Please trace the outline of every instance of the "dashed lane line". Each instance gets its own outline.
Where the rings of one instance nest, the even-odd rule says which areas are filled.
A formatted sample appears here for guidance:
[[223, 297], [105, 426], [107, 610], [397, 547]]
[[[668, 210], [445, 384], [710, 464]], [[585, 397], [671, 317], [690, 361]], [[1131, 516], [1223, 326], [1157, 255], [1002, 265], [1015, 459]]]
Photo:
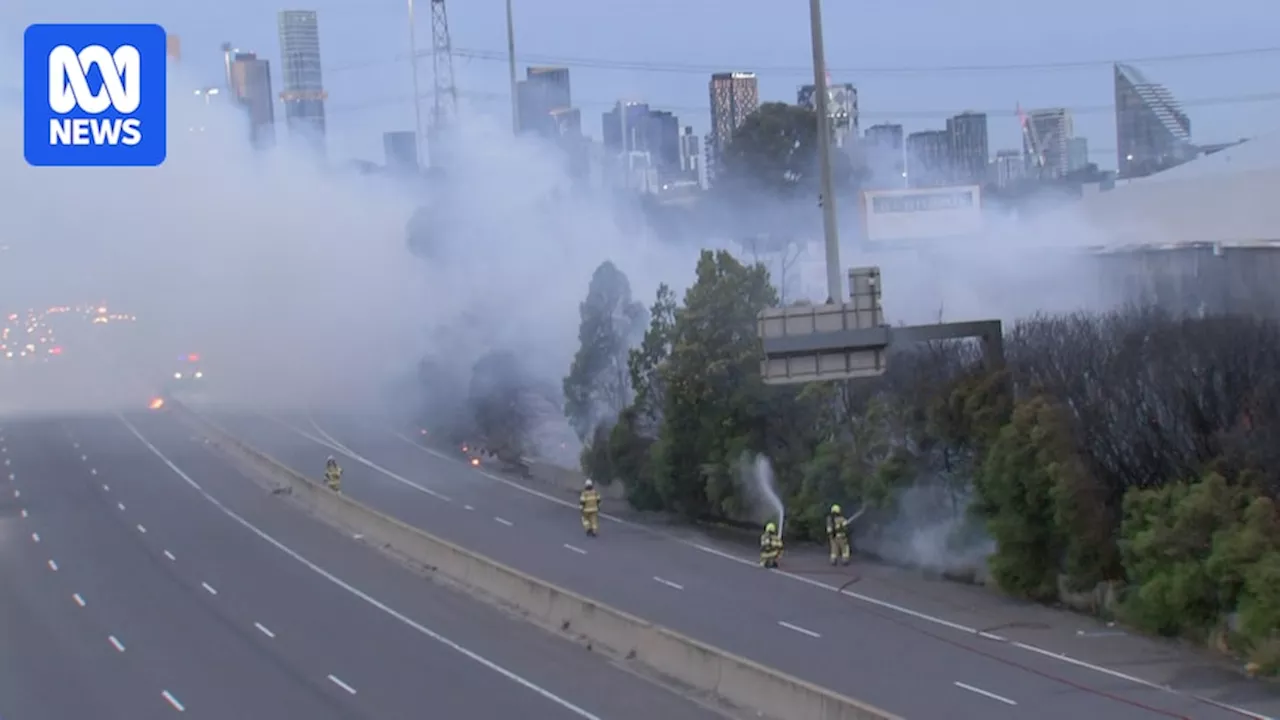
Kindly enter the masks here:
[[185, 712], [185, 707], [169, 690], [163, 690], [161, 694], [164, 699], [176, 710], [179, 712]]
[[340, 588], [423, 635], [529, 691], [585, 720], [603, 720], [600, 717], [543, 687], [436, 632], [345, 581], [316, 564], [245, 519], [212, 495], [174, 463], [148, 440], [121, 414], [116, 417], [129, 429], [132, 434], [171, 470], [205, 499], [234, 521], [259, 538]]
[[785, 621], [778, 621], [778, 625], [793, 631], [816, 639], [822, 637], [819, 633]]
[[953, 683], [955, 686], [965, 690], [988, 698], [1012, 706], [1019, 704], [1015, 701], [971, 685], [957, 681]]

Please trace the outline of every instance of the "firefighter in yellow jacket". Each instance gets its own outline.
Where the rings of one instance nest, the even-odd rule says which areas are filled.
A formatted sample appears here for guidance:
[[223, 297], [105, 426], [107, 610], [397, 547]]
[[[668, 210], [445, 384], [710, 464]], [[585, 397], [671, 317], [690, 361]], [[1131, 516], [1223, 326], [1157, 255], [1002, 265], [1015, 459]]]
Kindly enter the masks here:
[[598, 535], [599, 527], [599, 514], [601, 502], [601, 496], [595, 488], [592, 480], [588, 478], [584, 483], [584, 487], [580, 494], [580, 505], [583, 527], [587, 535], [594, 537]]
[[335, 492], [341, 493], [341, 486], [342, 470], [333, 456], [329, 456], [326, 461], [326, 468], [324, 473], [326, 485]]
[[783, 541], [775, 523], [768, 521], [760, 540], [760, 563], [763, 568], [777, 568], [779, 558], [783, 549]]
[[834, 565], [841, 564], [846, 565], [850, 564], [851, 546], [848, 521], [843, 515], [841, 507], [837, 504], [833, 504], [826, 518], [826, 529], [830, 553], [830, 563]]

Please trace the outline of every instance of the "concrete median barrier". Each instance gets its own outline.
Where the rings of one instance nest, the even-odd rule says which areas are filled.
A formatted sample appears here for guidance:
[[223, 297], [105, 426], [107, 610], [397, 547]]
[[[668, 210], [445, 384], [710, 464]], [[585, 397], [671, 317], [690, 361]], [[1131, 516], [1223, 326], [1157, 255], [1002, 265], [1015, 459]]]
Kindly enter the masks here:
[[589, 648], [640, 666], [645, 670], [756, 715], [781, 720], [901, 720], [897, 716], [698, 641], [541, 580], [439, 538], [325, 488], [321, 482], [303, 476], [223, 430], [206, 417], [172, 402], [168, 410], [201, 432], [215, 447], [256, 470], [258, 474], [320, 517], [363, 536], [363, 540], [396, 555], [414, 565], [484, 595], [542, 625], [586, 644]]

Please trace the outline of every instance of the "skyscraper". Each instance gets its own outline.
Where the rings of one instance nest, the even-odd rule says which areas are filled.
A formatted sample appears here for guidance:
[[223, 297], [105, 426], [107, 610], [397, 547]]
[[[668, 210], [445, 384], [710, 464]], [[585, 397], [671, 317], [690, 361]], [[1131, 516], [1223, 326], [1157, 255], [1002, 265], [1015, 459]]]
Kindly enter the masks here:
[[326, 129], [324, 101], [328, 97], [323, 88], [320, 46], [317, 15], [315, 11], [295, 10], [279, 11], [278, 26], [282, 63], [283, 90], [280, 96], [284, 103], [286, 122], [291, 134], [298, 134], [322, 147]]
[[1067, 152], [1068, 156], [1068, 172], [1073, 173], [1087, 168], [1089, 164], [1089, 154], [1087, 138], [1081, 137], [1073, 137], [1068, 140]]
[[906, 172], [904, 146], [904, 127], [899, 124], [880, 123], [869, 127], [865, 130], [862, 142], [866, 167], [870, 170], [869, 185], [878, 188], [899, 188], [904, 186]]
[[[828, 84], [828, 115], [833, 141], [837, 147], [846, 148], [858, 136], [859, 130], [857, 89], [852, 83]], [[801, 87], [797, 94], [797, 104], [817, 112], [816, 85], [809, 84]]]
[[699, 169], [702, 164], [700, 149], [700, 139], [694, 132], [692, 126], [686, 126], [680, 138], [681, 170], [694, 178], [699, 178]]
[[607, 150], [618, 153], [622, 152], [645, 151], [649, 150], [647, 123], [651, 110], [647, 103], [619, 101], [614, 108], [602, 114], [602, 143]]
[[385, 162], [386, 167], [393, 172], [408, 174], [416, 173], [418, 169], [418, 161], [416, 141], [416, 133], [412, 131], [392, 131], [383, 133], [383, 139]]
[[247, 111], [250, 128], [250, 138], [253, 145], [260, 148], [273, 144], [275, 140], [274, 117], [274, 98], [272, 92], [269, 64], [267, 60], [258, 58], [256, 54], [237, 52], [233, 55], [229, 55], [228, 73], [231, 96]]
[[1030, 147], [1031, 138], [1024, 136], [1024, 151], [1028, 158], [1032, 158], [1033, 164], [1038, 164], [1037, 153], [1043, 160], [1043, 166], [1040, 170], [1043, 177], [1063, 177], [1069, 170], [1068, 140], [1073, 136], [1073, 119], [1070, 111], [1065, 108], [1052, 108], [1028, 111], [1027, 122], [1038, 148]]
[[1114, 67], [1114, 85], [1117, 139], [1117, 159], [1120, 178], [1145, 176], [1189, 160], [1196, 154], [1191, 138], [1191, 121], [1169, 90], [1162, 85], [1151, 81], [1133, 66], [1116, 63]]
[[530, 132], [549, 137], [560, 136], [562, 123], [556, 121], [553, 113], [571, 108], [570, 76], [568, 68], [556, 67], [529, 67], [526, 71], [526, 79], [517, 84], [517, 99], [521, 132]]
[[949, 144], [949, 157], [953, 179], [958, 183], [969, 184], [983, 184], [987, 179], [989, 156], [987, 115], [983, 113], [965, 112], [947, 119], [947, 132]]
[[759, 106], [758, 80], [754, 73], [744, 72], [726, 72], [713, 74], [709, 84], [711, 116], [711, 133], [716, 156], [720, 157], [732, 138], [734, 132]]
[[931, 130], [912, 133], [906, 138], [907, 167], [908, 177], [911, 187], [928, 187], [944, 185], [950, 182], [950, 136], [946, 130]]

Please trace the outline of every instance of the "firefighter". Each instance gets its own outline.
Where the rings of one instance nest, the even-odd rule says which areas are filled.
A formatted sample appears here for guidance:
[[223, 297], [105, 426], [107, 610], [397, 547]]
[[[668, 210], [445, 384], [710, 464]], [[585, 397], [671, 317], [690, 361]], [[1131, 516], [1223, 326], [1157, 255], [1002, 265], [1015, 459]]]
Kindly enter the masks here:
[[783, 542], [774, 522], [768, 522], [760, 539], [760, 563], [763, 568], [777, 568], [779, 558], [783, 549]]
[[599, 525], [599, 514], [601, 502], [601, 496], [595, 488], [592, 480], [587, 478], [580, 496], [581, 517], [584, 530], [588, 536], [594, 537], [598, 535]]
[[848, 521], [843, 515], [841, 507], [837, 504], [833, 504], [826, 518], [826, 530], [829, 544], [830, 556], [830, 563], [833, 565], [842, 564], [847, 566], [850, 562], [851, 546]]
[[335, 492], [341, 493], [341, 486], [342, 470], [333, 456], [329, 456], [326, 461], [325, 478], [326, 486]]

